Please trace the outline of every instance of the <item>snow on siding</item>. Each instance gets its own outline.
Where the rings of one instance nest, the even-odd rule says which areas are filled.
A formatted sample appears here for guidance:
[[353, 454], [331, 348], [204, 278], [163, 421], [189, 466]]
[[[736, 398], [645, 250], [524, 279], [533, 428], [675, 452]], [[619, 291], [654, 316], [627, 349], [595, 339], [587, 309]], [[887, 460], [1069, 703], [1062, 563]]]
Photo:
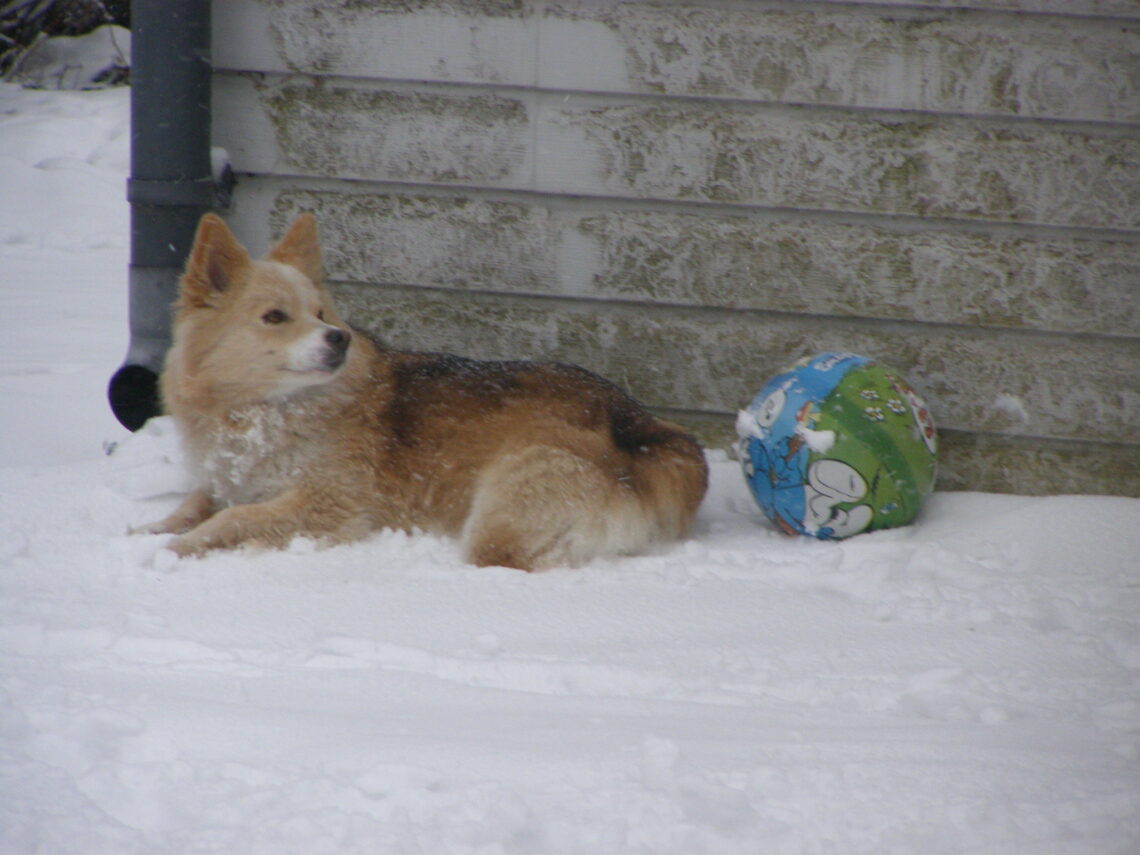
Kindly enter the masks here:
[[1140, 44], [1140, 6], [1129, 0], [976, 0], [969, 4], [840, 2], [539, 0], [227, 0], [214, 4], [214, 139], [230, 153], [240, 179], [231, 220], [251, 246], [262, 247], [300, 210], [314, 210], [322, 221], [328, 272], [354, 322], [401, 346], [456, 350], [472, 356], [550, 358], [577, 362], [606, 374], [658, 409], [691, 424], [713, 445], [730, 440], [733, 415], [775, 371], [795, 358], [826, 349], [852, 349], [894, 364], [926, 393], [944, 430], [942, 487], [1025, 491], [1140, 494]]

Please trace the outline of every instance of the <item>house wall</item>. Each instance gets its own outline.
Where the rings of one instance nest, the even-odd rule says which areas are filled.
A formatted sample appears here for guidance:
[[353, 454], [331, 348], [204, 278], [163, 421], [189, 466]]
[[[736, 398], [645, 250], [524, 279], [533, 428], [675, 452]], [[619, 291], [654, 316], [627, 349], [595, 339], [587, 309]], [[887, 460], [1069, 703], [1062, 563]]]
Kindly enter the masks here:
[[942, 429], [941, 488], [1140, 495], [1140, 4], [1134, 0], [1000, 0], [884, 2], [509, 0], [218, 0], [214, 5], [213, 141], [228, 150], [239, 180], [230, 220], [244, 240], [260, 250], [301, 210], [320, 216], [329, 276], [352, 322], [401, 347], [450, 350], [477, 357], [554, 359], [579, 363], [612, 378], [658, 411], [690, 425], [713, 447], [731, 443], [733, 418], [770, 376], [796, 358], [825, 350], [854, 350], [895, 365], [925, 394]]

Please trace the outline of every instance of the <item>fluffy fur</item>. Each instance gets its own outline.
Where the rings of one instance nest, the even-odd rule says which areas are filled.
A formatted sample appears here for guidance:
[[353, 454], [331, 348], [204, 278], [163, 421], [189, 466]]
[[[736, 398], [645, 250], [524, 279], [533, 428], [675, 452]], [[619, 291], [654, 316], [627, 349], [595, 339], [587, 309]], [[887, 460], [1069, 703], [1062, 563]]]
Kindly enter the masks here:
[[469, 562], [532, 569], [579, 564], [597, 556], [635, 552], [687, 533], [707, 486], [707, 466], [697, 442], [680, 428], [655, 417], [610, 382], [575, 366], [521, 362], [479, 362], [449, 355], [395, 351], [373, 341], [343, 322], [323, 281], [316, 222], [302, 214], [263, 260], [252, 260], [221, 219], [210, 214], [202, 218], [181, 282], [172, 344], [160, 382], [165, 406], [177, 423], [199, 487], [170, 516], [144, 530], [178, 533], [170, 547], [182, 556], [247, 544], [280, 548], [299, 534], [334, 542], [354, 540], [383, 527], [440, 532], [460, 536]]

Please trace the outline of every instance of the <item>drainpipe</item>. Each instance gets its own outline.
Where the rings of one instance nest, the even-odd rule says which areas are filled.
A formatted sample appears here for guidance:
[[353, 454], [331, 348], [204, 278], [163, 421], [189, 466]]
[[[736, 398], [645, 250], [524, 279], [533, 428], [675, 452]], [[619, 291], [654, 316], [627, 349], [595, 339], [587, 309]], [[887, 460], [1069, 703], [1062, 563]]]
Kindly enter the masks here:
[[171, 338], [171, 306], [176, 297], [178, 281], [201, 214], [224, 204], [211, 170], [210, 129], [210, 0], [132, 0], [131, 172], [126, 193], [131, 206], [131, 246], [129, 280], [130, 343], [124, 363], [112, 377], [108, 389], [109, 403], [116, 417], [127, 429], [136, 430], [161, 410], [157, 381]]

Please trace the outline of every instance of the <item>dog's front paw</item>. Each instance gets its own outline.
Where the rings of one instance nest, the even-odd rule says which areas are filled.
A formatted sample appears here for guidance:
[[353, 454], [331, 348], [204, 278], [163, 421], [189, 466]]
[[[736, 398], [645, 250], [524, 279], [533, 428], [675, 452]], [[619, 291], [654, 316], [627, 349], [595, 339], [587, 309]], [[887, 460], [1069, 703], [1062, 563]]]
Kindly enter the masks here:
[[185, 534], [172, 539], [164, 548], [175, 554], [179, 558], [198, 557], [208, 551], [209, 547], [200, 537], [195, 537], [191, 534]]
[[203, 491], [197, 490], [187, 496], [173, 512], [163, 519], [152, 523], [127, 529], [129, 534], [186, 534], [214, 514], [216, 507], [211, 497]]
[[146, 535], [165, 534], [172, 533], [165, 525], [165, 521], [158, 521], [137, 526], [129, 526], [127, 529], [127, 535]]

